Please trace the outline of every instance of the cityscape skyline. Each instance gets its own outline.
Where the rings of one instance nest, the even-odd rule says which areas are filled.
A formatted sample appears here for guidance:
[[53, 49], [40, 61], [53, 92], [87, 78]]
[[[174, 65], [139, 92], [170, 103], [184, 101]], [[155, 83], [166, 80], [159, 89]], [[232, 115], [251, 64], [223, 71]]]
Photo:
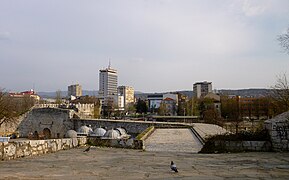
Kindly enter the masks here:
[[165, 92], [181, 90], [192, 90], [195, 82], [209, 81], [214, 83], [213, 89], [228, 89], [269, 88], [275, 84], [276, 76], [282, 73], [288, 73], [289, 62], [287, 54], [283, 53], [276, 39], [278, 35], [283, 33], [289, 26], [289, 2], [285, 0], [279, 0], [249, 1], [245, 0], [231, 1], [227, 0], [215, 1], [165, 1], [161, 0], [153, 1], [92, 1], [82, 2], [65, 0], [60, 2], [26, 0], [16, 3], [12, 1], [2, 1], [0, 8], [0, 61], [1, 65], [0, 78], [0, 87], [10, 91], [24, 91], [32, 88], [39, 92], [47, 91], [66, 90], [68, 85], [80, 83], [84, 90], [99, 90], [98, 70], [106, 67], [110, 60], [113, 68], [118, 69], [119, 79], [119, 85], [133, 86], [136, 91], [147, 92]]

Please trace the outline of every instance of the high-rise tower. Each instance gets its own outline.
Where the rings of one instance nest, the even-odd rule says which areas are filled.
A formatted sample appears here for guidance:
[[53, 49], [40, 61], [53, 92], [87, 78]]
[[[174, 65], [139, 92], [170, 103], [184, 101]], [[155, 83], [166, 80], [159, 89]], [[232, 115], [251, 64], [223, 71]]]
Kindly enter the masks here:
[[117, 95], [117, 91], [118, 81], [117, 70], [111, 68], [110, 63], [108, 67], [108, 68], [100, 70], [99, 73], [99, 96], [102, 98], [108, 97], [115, 96]]
[[212, 92], [212, 82], [209, 82], [206, 81], [202, 82], [198, 82], [194, 83], [193, 88], [193, 90], [194, 96], [198, 98], [206, 96], [208, 93]]
[[81, 85], [77, 84], [73, 85], [68, 86], [68, 96], [73, 96], [78, 97], [82, 96], [82, 89]]

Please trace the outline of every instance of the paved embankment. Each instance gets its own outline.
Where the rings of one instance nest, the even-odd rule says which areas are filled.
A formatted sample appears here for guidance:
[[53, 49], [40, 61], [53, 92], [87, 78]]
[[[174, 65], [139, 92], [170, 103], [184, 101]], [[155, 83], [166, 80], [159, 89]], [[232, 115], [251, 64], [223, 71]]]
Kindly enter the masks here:
[[[4, 161], [0, 162], [0, 179], [42, 179], [46, 180], [51, 179], [65, 179], [69, 180], [74, 179], [105, 179], [109, 180], [120, 179], [130, 180], [141, 179], [185, 179], [190, 180], [194, 179], [213, 180], [235, 179], [242, 180], [250, 180], [261, 179], [265, 180], [274, 179], [289, 179], [289, 153], [243, 153], [221, 154], [199, 154], [187, 153], [165, 152], [150, 152], [138, 150], [134, 150], [115, 148], [100, 148], [92, 147], [89, 152], [83, 152], [85, 147], [59, 152], [26, 158], [22, 158], [10, 161]], [[179, 173], [175, 173], [170, 170], [170, 161], [174, 161], [179, 169]]]
[[144, 146], [145, 144], [145, 150], [148, 151], [157, 151], [176, 152], [189, 152], [196, 153], [200, 151], [202, 147], [202, 145], [192, 132], [190, 129], [156, 129], [152, 135], [146, 140], [145, 141]]
[[209, 138], [207, 137], [219, 134], [223, 134], [227, 132], [226, 129], [223, 128], [217, 125], [211, 124], [197, 123], [193, 123], [193, 127], [198, 134], [204, 139]]

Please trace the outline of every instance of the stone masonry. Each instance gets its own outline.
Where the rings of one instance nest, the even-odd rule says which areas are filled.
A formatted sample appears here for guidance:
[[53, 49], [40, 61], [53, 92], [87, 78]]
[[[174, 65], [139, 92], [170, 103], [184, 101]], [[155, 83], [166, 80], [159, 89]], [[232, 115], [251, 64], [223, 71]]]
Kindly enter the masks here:
[[269, 132], [271, 137], [272, 145], [274, 151], [289, 151], [289, 111], [288, 111], [273, 118], [266, 121], [265, 122], [265, 127]]
[[87, 140], [86, 136], [81, 138], [71, 138], [59, 139], [37, 140], [17, 140], [10, 142], [0, 142], [0, 159], [2, 160], [6, 160], [15, 159], [21, 157], [40, 155], [43, 154], [56, 152], [60, 150], [65, 150], [69, 149], [86, 144]]
[[67, 110], [55, 108], [42, 108], [40, 109], [34, 109], [28, 113], [27, 117], [20, 123], [18, 129], [20, 137], [27, 137], [30, 135], [29, 134], [37, 132], [39, 134], [43, 133], [43, 131], [47, 131], [46, 132], [50, 137], [48, 138], [63, 138], [67, 131], [73, 129], [73, 121], [72, 119], [74, 112], [73, 110]]

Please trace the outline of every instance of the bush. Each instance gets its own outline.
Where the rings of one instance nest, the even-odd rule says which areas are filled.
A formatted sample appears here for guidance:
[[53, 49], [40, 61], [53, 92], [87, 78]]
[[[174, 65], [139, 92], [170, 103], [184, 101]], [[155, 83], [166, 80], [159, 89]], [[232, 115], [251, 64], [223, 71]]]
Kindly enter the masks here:
[[218, 141], [224, 142], [225, 141], [270, 141], [270, 136], [267, 130], [265, 129], [262, 130], [254, 132], [246, 131], [242, 131], [237, 134], [228, 134], [212, 136], [213, 137], [208, 138], [200, 153], [212, 153], [216, 152], [221, 153], [227, 152], [227, 151], [224, 147], [220, 146], [215, 146], [215, 142]]

